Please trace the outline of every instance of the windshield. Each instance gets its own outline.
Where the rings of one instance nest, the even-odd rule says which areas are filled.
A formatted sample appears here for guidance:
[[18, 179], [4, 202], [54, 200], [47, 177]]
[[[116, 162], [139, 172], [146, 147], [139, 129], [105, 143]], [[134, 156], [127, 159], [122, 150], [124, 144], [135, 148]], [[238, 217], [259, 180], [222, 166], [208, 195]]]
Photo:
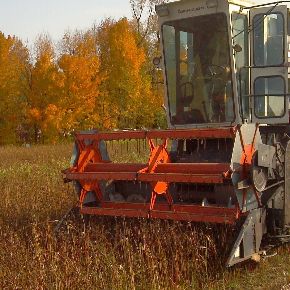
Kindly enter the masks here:
[[185, 124], [206, 123], [229, 122], [233, 121], [234, 114], [230, 62], [228, 36], [226, 14], [216, 14], [184, 19], [168, 22], [162, 26], [164, 51], [169, 102], [170, 116], [172, 124]]

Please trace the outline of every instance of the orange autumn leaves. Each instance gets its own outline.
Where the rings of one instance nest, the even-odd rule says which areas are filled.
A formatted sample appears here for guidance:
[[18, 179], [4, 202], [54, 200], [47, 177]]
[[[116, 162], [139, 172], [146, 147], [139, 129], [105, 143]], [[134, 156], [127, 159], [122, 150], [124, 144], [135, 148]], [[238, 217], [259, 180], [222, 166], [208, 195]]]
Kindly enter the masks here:
[[152, 84], [152, 79], [148, 69], [150, 60], [145, 46], [138, 46], [136, 32], [133, 25], [126, 18], [118, 21], [106, 20], [98, 26], [84, 32], [66, 33], [58, 45], [53, 45], [50, 39], [42, 35], [35, 44], [35, 55], [33, 60], [28, 50], [16, 38], [10, 39], [0, 34], [0, 68], [3, 73], [0, 77], [0, 144], [20, 142], [56, 141], [64, 136], [71, 134], [75, 130], [96, 128], [101, 129], [153, 127], [159, 126], [160, 121], [162, 98], [160, 94]]
[[0, 143], [2, 143], [5, 138], [6, 143], [12, 143], [16, 141], [15, 130], [17, 129], [17, 125], [21, 123], [25, 114], [25, 107], [26, 101], [23, 93], [26, 87], [26, 83], [25, 74], [28, 61], [28, 52], [27, 50], [18, 39], [10, 36], [6, 37], [0, 32]]

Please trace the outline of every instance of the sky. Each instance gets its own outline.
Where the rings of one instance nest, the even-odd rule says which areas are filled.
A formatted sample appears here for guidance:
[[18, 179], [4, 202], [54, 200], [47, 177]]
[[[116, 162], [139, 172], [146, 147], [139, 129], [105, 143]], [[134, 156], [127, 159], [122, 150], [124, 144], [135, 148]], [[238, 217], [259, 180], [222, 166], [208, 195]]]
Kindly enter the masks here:
[[[95, 23], [99, 23], [103, 18], [110, 17], [117, 19], [124, 16], [131, 18], [132, 15], [129, 0], [0, 0], [0, 30], [6, 35], [14, 35], [20, 38], [25, 44], [32, 45], [39, 34], [43, 33], [47, 33], [51, 36], [53, 41], [58, 41], [67, 30], [84, 29], [90, 28]], [[262, 0], [257, 1], [262, 2]]]
[[44, 33], [48, 33], [54, 41], [58, 41], [67, 30], [84, 29], [91, 27], [94, 23], [98, 23], [103, 19], [107, 17], [112, 17], [117, 19], [123, 16], [131, 18], [131, 12], [129, 0], [0, 0], [0, 30], [6, 35], [15, 35], [30, 46], [39, 34]]

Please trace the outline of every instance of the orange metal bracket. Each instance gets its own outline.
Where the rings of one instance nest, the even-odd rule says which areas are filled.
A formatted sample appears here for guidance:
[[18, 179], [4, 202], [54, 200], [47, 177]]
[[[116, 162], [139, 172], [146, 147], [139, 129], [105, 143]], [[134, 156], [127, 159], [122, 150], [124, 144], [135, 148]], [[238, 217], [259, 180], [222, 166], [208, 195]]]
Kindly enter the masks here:
[[[98, 147], [99, 141], [94, 139], [90, 145], [86, 145], [84, 140], [78, 140], [77, 138], [77, 144], [79, 153], [79, 157], [76, 170], [78, 171], [76, 172], [84, 172], [86, 166], [91, 162], [97, 163], [104, 162], [106, 162], [102, 160], [102, 158]], [[99, 186], [98, 181], [83, 180], [79, 180], [80, 183], [82, 187], [81, 192], [79, 199], [80, 206], [82, 207], [84, 201], [86, 196], [89, 191], [94, 191], [96, 195], [97, 200], [99, 200], [99, 202], [102, 202], [103, 196], [101, 190]]]
[[[163, 139], [163, 143], [159, 145], [155, 145], [153, 140], [149, 138], [148, 140], [150, 149], [150, 155], [147, 167], [139, 171], [138, 173], [154, 173], [156, 169], [159, 164], [169, 163], [170, 159], [168, 151], [167, 152], [168, 139]], [[156, 181], [158, 182], [152, 182], [152, 187], [153, 189], [151, 195], [150, 206], [149, 211], [152, 211], [154, 207], [157, 195], [164, 195], [170, 207], [172, 206], [173, 202], [172, 196], [171, 195], [168, 190], [168, 186], [169, 186], [168, 182], [160, 181]]]

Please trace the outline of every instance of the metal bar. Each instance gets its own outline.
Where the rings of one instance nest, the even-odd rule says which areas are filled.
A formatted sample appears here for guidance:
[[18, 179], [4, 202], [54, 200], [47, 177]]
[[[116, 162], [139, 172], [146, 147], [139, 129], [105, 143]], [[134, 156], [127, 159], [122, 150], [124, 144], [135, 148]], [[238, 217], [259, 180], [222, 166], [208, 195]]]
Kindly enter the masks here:
[[97, 134], [93, 134], [93, 136], [99, 136], [95, 139], [100, 140], [113, 140], [132, 139], [145, 139], [147, 131], [127, 131], [123, 130], [125, 131], [106, 132], [101, 132]]
[[221, 173], [219, 174], [226, 172], [230, 169], [230, 164], [228, 163], [165, 163], [163, 164], [158, 164], [155, 171], [157, 173], [178, 173], [199, 174], [208, 174]]
[[[289, 96], [290, 94], [284, 94], [286, 93], [282, 94], [278, 94], [274, 93], [276, 94], [258, 94], [244, 95], [246, 97], [260, 97], [271, 96], [275, 95], [273, 96], [287, 96], [285, 95]], [[256, 67], [259, 68], [261, 67]]]
[[150, 131], [149, 130], [147, 134], [148, 138], [173, 138], [180, 139], [201, 138], [233, 138], [234, 134], [234, 130], [233, 126], [228, 128], [220, 128], [208, 129], [204, 129], [176, 130], [178, 129], [170, 130]]
[[229, 127], [225, 128], [219, 128], [197, 129], [178, 129], [170, 130], [134, 131], [126, 131], [106, 132], [102, 132], [98, 133], [92, 132], [92, 134], [76, 133], [75, 135], [78, 140], [110, 140], [133, 139], [143, 139], [148, 138], [152, 139], [157, 138], [165, 139], [163, 138], [182, 139], [199, 138], [203, 139], [208, 138], [233, 138], [236, 131], [235, 127]]
[[135, 172], [137, 173], [138, 171], [147, 167], [147, 164], [133, 163], [88, 163], [84, 169], [85, 172], [131, 172]]
[[[157, 165], [155, 172], [158, 173], [182, 173], [195, 174], [220, 173], [227, 172], [230, 168], [230, 164], [226, 163], [165, 163], [161, 163]], [[147, 167], [147, 164], [133, 163], [88, 163], [83, 171], [88, 172], [136, 172]]]
[[65, 172], [65, 177], [70, 180], [92, 180], [90, 181], [99, 180], [112, 180], [110, 179], [117, 180], [136, 180], [137, 176], [137, 172], [79, 172]]
[[[275, 183], [265, 188], [263, 191], [264, 192], [270, 189], [279, 185], [280, 185], [286, 181], [282, 180], [280, 181]], [[273, 196], [270, 197], [273, 198]]]
[[[195, 205], [173, 205], [172, 210], [170, 209], [168, 204], [161, 204], [156, 203], [154, 210], [150, 211], [150, 217], [153, 218], [166, 219], [191, 221], [200, 222], [223, 223], [233, 224], [236, 220], [236, 209], [223, 208], [215, 207], [203, 207]], [[84, 214], [105, 215], [115, 216], [138, 217], [149, 217], [149, 204], [141, 204], [104, 202], [102, 207], [83, 207], [80, 212]]]
[[[243, 10], [246, 9], [250, 9], [255, 8], [268, 6], [272, 5], [277, 4], [274, 7], [275, 8], [277, 5], [278, 4], [283, 3], [290, 3], [290, 1], [277, 1], [275, 2], [270, 2], [257, 5], [249, 6], [243, 6]], [[273, 8], [273, 7], [271, 7], [269, 8]], [[267, 15], [269, 13], [268, 11]], [[232, 3], [231, 1], [230, 3]]]
[[[185, 212], [189, 213], [194, 212], [200, 214], [206, 213], [208, 214], [212, 214], [212, 213], [220, 215], [235, 213], [236, 214], [237, 209], [233, 208], [214, 206], [203, 206], [192, 204], [183, 204], [177, 203], [179, 204], [174, 204], [174, 208], [173, 211]], [[102, 204], [104, 208], [121, 209], [127, 209], [142, 210], [146, 209], [149, 210], [151, 204], [147, 203], [138, 203], [124, 202], [120, 203], [107, 201], [104, 201]], [[159, 211], [169, 211], [171, 210], [169, 204], [164, 202], [159, 202], [161, 203], [156, 203], [156, 207], [155, 209]]]
[[65, 175], [66, 178], [72, 180], [118, 180], [130, 180], [148, 182], [169, 182], [192, 183], [223, 183], [224, 179], [221, 174], [209, 174], [205, 175], [201, 174], [196, 174], [174, 173], [148, 173], [126, 172], [79, 172], [81, 173], [75, 172], [66, 172]]
[[209, 175], [197, 174], [174, 173], [139, 173], [137, 179], [138, 181], [151, 182], [156, 182], [160, 181], [165, 182], [172, 182], [191, 183], [223, 183], [224, 179], [221, 174], [207, 174]]

